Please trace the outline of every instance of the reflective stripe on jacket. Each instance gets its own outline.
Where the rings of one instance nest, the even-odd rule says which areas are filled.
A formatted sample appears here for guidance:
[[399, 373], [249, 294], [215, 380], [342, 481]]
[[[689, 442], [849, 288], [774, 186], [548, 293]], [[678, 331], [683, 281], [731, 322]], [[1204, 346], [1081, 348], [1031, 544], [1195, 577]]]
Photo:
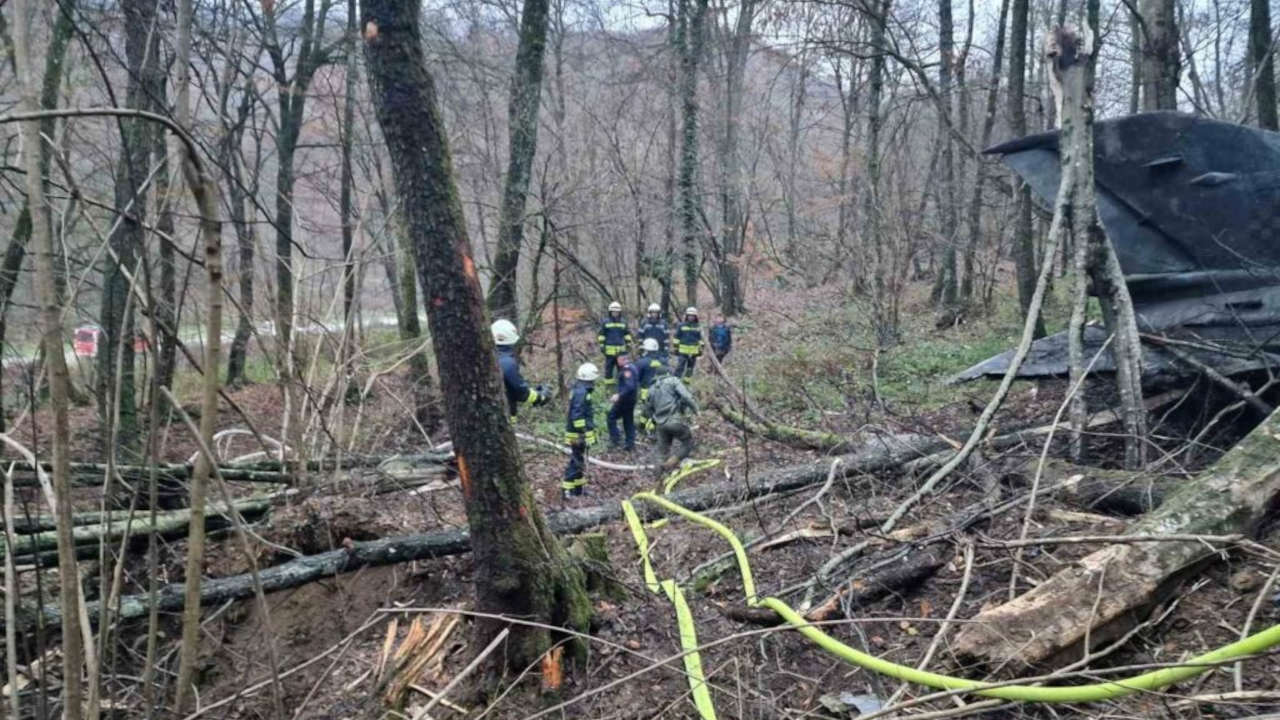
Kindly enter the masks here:
[[593, 384], [583, 381], [578, 381], [574, 386], [571, 393], [565, 429], [567, 438], [573, 435], [584, 437], [590, 432], [594, 436], [594, 411], [592, 401]]
[[670, 341], [669, 330], [665, 322], [660, 318], [656, 320], [647, 319], [639, 326], [638, 333], [641, 344], [645, 339], [655, 339], [658, 343], [658, 352], [666, 353]]
[[605, 355], [617, 355], [632, 342], [632, 336], [626, 321], [620, 318], [615, 320], [611, 317], [605, 319], [602, 323], [598, 334], [597, 341]]
[[683, 322], [677, 328], [675, 335], [676, 350], [678, 354], [696, 356], [701, 355], [704, 343], [699, 322]]

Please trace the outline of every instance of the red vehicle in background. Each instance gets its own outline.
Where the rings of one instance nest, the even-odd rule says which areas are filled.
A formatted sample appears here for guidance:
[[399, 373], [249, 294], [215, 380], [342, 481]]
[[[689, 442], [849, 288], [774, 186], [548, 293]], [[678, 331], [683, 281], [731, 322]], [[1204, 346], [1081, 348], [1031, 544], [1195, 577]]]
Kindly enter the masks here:
[[84, 358], [95, 358], [98, 351], [98, 345], [102, 332], [100, 328], [95, 325], [83, 325], [75, 329], [73, 337], [73, 349], [76, 356]]

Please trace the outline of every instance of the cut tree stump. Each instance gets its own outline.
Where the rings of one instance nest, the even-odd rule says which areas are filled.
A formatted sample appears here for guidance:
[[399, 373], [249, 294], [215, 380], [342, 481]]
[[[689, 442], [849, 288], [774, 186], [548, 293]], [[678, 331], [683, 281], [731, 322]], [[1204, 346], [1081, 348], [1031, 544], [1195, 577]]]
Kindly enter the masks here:
[[[1084, 649], [1082, 645], [1087, 636], [1092, 646], [1109, 641], [1176, 588], [1217, 552], [1201, 541], [1118, 543], [1093, 553], [1013, 601], [978, 614], [957, 636], [952, 647], [959, 659], [1003, 667], [1014, 672]], [[1245, 535], [1253, 534], [1280, 498], [1280, 412], [1274, 413], [1208, 470], [1179, 484], [1158, 508], [1131, 527], [1130, 534]]]

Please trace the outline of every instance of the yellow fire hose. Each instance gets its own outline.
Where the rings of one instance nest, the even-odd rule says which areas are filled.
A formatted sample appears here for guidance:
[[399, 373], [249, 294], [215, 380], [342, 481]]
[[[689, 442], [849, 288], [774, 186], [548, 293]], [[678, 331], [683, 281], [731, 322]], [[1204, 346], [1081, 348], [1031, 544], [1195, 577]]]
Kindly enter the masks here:
[[672, 580], [658, 581], [650, 562], [648, 537], [632, 503], [648, 502], [716, 532], [728, 542], [736, 557], [748, 606], [771, 610], [820, 648], [855, 666], [896, 679], [942, 690], [970, 690], [976, 695], [1012, 701], [1044, 703], [1082, 703], [1108, 700], [1140, 692], [1154, 691], [1200, 674], [1225, 662], [1260, 653], [1280, 645], [1280, 624], [1181, 664], [1125, 679], [1078, 686], [1044, 687], [1028, 685], [992, 686], [986, 683], [929, 672], [891, 662], [855, 649], [825, 633], [784, 602], [772, 597], [758, 598], [750, 565], [743, 545], [733, 532], [723, 524], [653, 493], [642, 491], [623, 503], [624, 513], [639, 549], [646, 583], [653, 592], [664, 591], [676, 607], [682, 649], [685, 653], [685, 665], [695, 703], [704, 720], [714, 720], [716, 716], [701, 666], [693, 620], [680, 588]]

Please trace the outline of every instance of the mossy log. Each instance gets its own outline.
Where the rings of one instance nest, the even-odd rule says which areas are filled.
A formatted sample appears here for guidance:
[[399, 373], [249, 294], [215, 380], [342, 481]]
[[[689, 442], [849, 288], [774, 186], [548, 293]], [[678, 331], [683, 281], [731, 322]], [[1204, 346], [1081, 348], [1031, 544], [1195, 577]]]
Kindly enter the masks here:
[[[1092, 553], [1011, 602], [978, 614], [957, 636], [952, 646], [959, 658], [1008, 669], [1012, 672], [1079, 652], [1086, 637], [1095, 645], [1112, 639], [1173, 591], [1217, 552], [1204, 543], [1195, 541], [1114, 544]], [[1274, 413], [1208, 470], [1179, 484], [1159, 507], [1133, 526], [1130, 534], [1229, 535], [1254, 533], [1280, 497], [1280, 412]]]
[[[261, 571], [260, 577], [264, 592], [283, 590], [364, 567], [385, 565], [461, 554], [470, 551], [469, 533], [465, 530], [442, 530], [424, 534], [355, 542], [344, 548], [296, 559]], [[734, 480], [681, 490], [669, 495], [670, 500], [696, 511], [729, 506], [754, 498], [792, 491], [824, 482], [830, 473], [832, 463], [828, 460], [793, 467], [755, 476], [749, 484]], [[918, 448], [887, 447], [844, 457], [838, 469], [838, 476], [856, 476], [895, 468], [946, 446], [939, 440], [937, 445]], [[619, 502], [605, 505], [550, 514], [546, 518], [549, 529], [560, 535], [578, 534], [623, 517]], [[203, 604], [208, 606], [253, 594], [254, 586], [250, 574], [207, 580], [202, 583], [201, 594]], [[143, 617], [148, 613], [149, 601], [147, 594], [122, 597], [118, 616], [121, 621]], [[163, 613], [182, 609], [184, 584], [171, 584], [158, 591], [157, 604]], [[655, 519], [661, 515], [654, 506], [642, 503], [635, 508], [643, 520]], [[51, 627], [60, 617], [58, 605], [47, 605], [41, 611]], [[19, 624], [21, 628], [34, 627], [35, 611], [19, 612]], [[90, 619], [96, 622], [100, 609], [96, 601], [86, 606]]]

